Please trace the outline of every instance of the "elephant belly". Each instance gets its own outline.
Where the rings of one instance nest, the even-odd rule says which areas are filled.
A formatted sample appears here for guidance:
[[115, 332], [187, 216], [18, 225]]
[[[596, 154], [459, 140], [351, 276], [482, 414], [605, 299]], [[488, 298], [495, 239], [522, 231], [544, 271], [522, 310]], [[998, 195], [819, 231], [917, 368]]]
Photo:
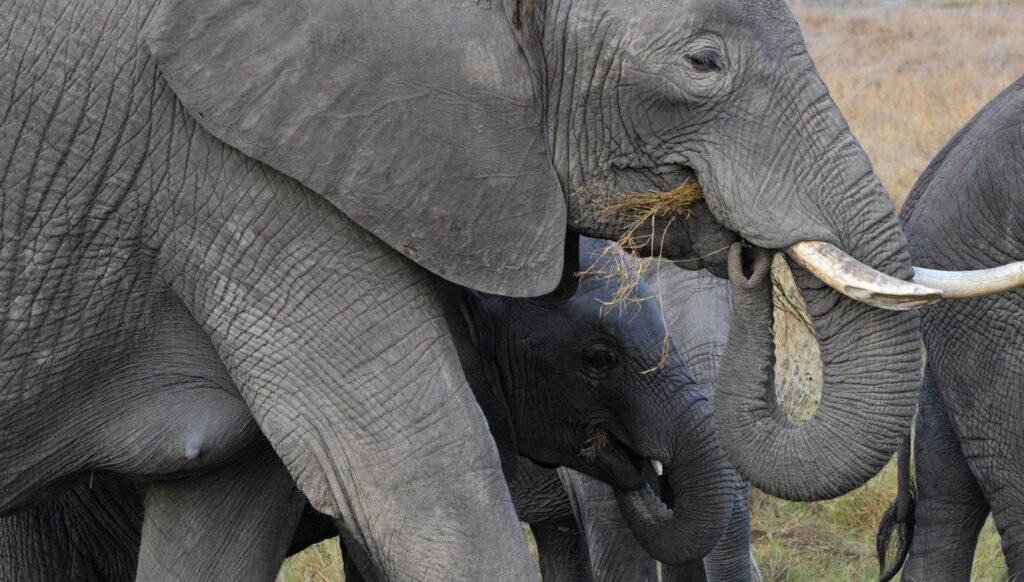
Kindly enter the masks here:
[[47, 366], [36, 363], [37, 370], [18, 376], [5, 388], [12, 405], [3, 407], [0, 457], [0, 514], [45, 497], [49, 490], [80, 481], [94, 480], [97, 473], [109, 473], [146, 479], [173, 476], [222, 465], [255, 441], [259, 432], [244, 401], [238, 396], [208, 338], [174, 298], [165, 293], [154, 298], [133, 326], [88, 342], [88, 334], [81, 333], [74, 349], [69, 344], [60, 356]]

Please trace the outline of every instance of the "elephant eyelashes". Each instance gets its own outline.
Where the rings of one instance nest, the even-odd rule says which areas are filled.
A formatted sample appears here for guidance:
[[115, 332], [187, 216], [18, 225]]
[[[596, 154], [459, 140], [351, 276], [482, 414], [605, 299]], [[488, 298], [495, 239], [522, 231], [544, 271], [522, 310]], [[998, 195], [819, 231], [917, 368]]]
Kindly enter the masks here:
[[597, 372], [605, 372], [613, 368], [617, 363], [617, 355], [609, 346], [602, 344], [595, 344], [587, 349], [584, 353], [584, 359], [587, 365]]
[[698, 72], [704, 73], [711, 72], [719, 72], [723, 68], [722, 63], [723, 59], [721, 53], [715, 49], [711, 48], [707, 48], [701, 50], [686, 57], [688, 61], [694, 68]]

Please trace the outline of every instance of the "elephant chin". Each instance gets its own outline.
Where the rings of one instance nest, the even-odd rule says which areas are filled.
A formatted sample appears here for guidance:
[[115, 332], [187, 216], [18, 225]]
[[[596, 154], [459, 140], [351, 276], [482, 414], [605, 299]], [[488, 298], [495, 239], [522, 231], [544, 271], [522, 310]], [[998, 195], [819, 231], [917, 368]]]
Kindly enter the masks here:
[[704, 401], [692, 406], [686, 419], [676, 426], [685, 427], [675, 442], [673, 459], [667, 467], [664, 479], [670, 490], [673, 502], [670, 508], [649, 485], [634, 491], [616, 490], [616, 499], [621, 514], [643, 549], [658, 561], [673, 565], [682, 565], [699, 560], [711, 552], [724, 532], [730, 520], [738, 488], [737, 476], [727, 463], [715, 436], [710, 418], [710, 404]]

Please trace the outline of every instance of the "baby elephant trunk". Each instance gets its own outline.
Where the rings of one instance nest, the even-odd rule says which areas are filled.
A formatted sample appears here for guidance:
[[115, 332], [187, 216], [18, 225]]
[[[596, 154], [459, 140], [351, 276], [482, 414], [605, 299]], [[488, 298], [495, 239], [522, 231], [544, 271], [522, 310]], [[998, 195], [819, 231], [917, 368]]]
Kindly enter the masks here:
[[703, 396], [690, 404], [677, 423], [671, 458], [666, 461], [660, 483], [666, 485], [659, 496], [649, 485], [637, 491], [617, 491], [616, 496], [620, 512], [640, 544], [652, 557], [666, 564], [681, 565], [700, 560], [713, 549], [729, 523], [737, 488], [735, 473], [728, 464], [715, 435], [711, 404]]

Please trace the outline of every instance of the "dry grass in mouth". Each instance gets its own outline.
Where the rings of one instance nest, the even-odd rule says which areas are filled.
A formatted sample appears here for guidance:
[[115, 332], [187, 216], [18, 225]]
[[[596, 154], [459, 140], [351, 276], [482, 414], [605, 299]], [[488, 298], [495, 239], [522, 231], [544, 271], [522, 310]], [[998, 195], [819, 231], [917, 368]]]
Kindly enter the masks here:
[[792, 274], [784, 273], [776, 263], [772, 269], [773, 305], [776, 312], [776, 320], [780, 314], [784, 314], [798, 322], [812, 337], [816, 337], [814, 327], [798, 289], [792, 279]]
[[610, 443], [610, 436], [607, 430], [602, 428], [594, 428], [589, 431], [589, 435], [585, 443], [584, 447], [580, 449], [579, 454], [582, 457], [589, 463], [595, 461], [599, 451]]
[[614, 200], [607, 201], [601, 211], [602, 216], [624, 216], [631, 222], [617, 242], [621, 248], [635, 255], [640, 248], [650, 247], [653, 254], [661, 254], [655, 251], [654, 235], [637, 237], [637, 231], [643, 226], [650, 223], [655, 233], [654, 224], [657, 219], [668, 219], [665, 229], [666, 233], [671, 222], [680, 216], [689, 216], [692, 205], [704, 199], [702, 187], [695, 179], [690, 179], [669, 192], [622, 192], [615, 196]]
[[615, 215], [622, 214], [640, 222], [655, 217], [662, 217], [677, 214], [687, 214], [691, 206], [704, 198], [702, 189], [699, 183], [694, 179], [690, 179], [674, 189], [666, 192], [623, 192], [617, 195], [615, 200], [607, 203], [601, 211], [606, 215]]
[[[640, 249], [649, 249], [652, 255], [660, 255], [661, 245], [653, 239], [654, 234], [638, 236], [637, 231], [650, 222], [652, 234], [655, 220], [665, 219], [669, 222], [663, 226], [665, 233], [675, 218], [688, 215], [693, 204], [703, 199], [703, 192], [697, 180], [688, 180], [672, 191], [640, 193], [636, 192], [624, 192], [604, 204], [600, 214], [607, 216], [624, 216], [631, 222], [615, 245], [608, 245], [590, 268], [577, 274], [579, 276], [594, 276], [614, 281], [616, 291], [610, 300], [602, 301], [602, 314], [606, 315], [613, 308], [621, 308], [630, 303], [638, 303], [654, 297], [662, 298], [662, 291], [659, 287], [654, 295], [643, 296], [637, 293], [641, 279], [651, 264], [660, 269], [661, 262], [638, 260]], [[777, 313], [776, 317], [785, 316], [797, 322], [814, 337], [814, 328], [790, 275], [776, 268], [772, 275], [774, 305]], [[660, 369], [667, 363], [671, 348], [668, 321], [663, 321], [666, 331], [662, 343], [660, 359], [647, 373]]]

